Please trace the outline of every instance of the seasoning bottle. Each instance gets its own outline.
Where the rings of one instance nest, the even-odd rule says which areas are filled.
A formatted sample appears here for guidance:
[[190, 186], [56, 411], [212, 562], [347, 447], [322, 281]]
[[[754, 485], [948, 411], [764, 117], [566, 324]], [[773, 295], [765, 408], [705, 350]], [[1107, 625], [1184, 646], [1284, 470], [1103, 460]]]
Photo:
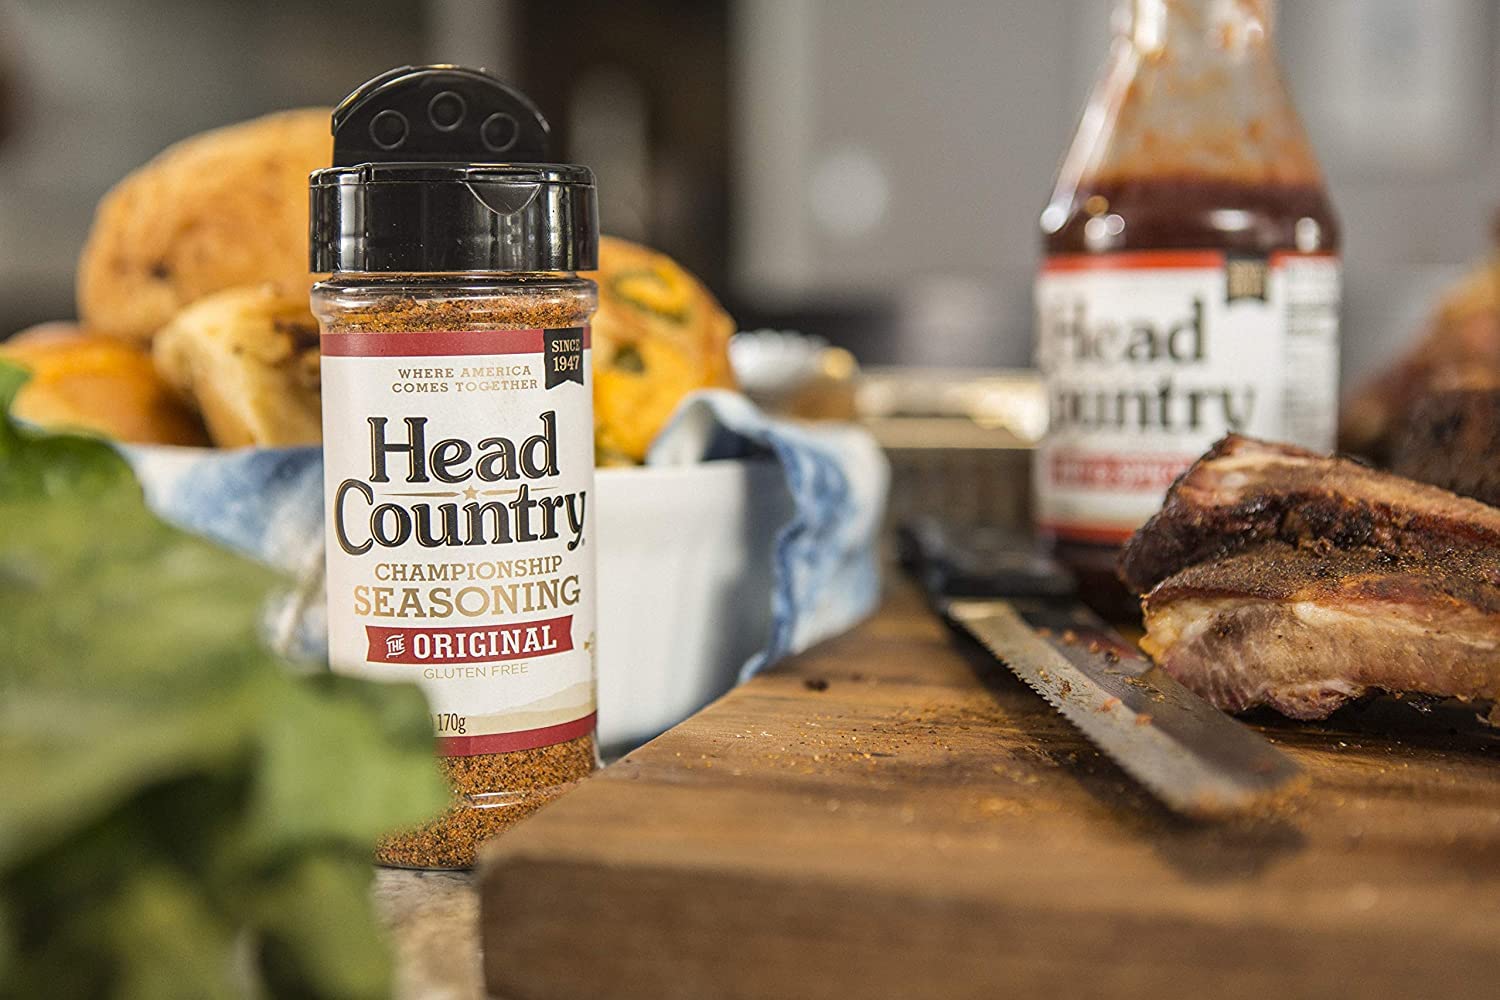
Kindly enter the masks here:
[[1090, 100], [1041, 220], [1046, 255], [1036, 284], [1037, 356], [1050, 399], [1050, 429], [1036, 455], [1034, 479], [1038, 529], [1078, 575], [1087, 600], [1116, 617], [1134, 616], [1135, 602], [1114, 579], [1118, 546], [1158, 508], [1171, 481], [1218, 438], [1233, 431], [1326, 451], [1334, 444], [1337, 399], [1339, 270], [1338, 229], [1317, 162], [1289, 98], [1273, 52], [1271, 0], [1126, 0], [1117, 6], [1112, 54]]
[[547, 122], [525, 96], [479, 71], [447, 66], [397, 69], [365, 83], [334, 110], [334, 166], [311, 175], [311, 267], [331, 275], [314, 286], [311, 303], [321, 325], [330, 662], [341, 673], [420, 684], [430, 704], [440, 763], [455, 793], [452, 807], [429, 825], [387, 837], [376, 851], [381, 864], [425, 868], [470, 867], [479, 843], [527, 815], [595, 768], [593, 445], [589, 321], [596, 305], [596, 287], [576, 272], [597, 268], [595, 179], [585, 167], [550, 162]]

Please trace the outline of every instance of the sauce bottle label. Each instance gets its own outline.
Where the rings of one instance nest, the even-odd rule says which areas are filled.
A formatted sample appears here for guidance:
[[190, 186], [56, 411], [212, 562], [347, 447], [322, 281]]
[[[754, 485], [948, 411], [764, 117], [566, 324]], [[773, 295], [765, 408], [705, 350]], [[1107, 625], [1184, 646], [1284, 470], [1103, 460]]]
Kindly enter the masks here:
[[1327, 451], [1334, 446], [1337, 412], [1339, 265], [1335, 256], [1285, 253], [1254, 257], [1213, 250], [1161, 251], [1051, 256], [1044, 265], [1036, 286], [1038, 317], [1037, 359], [1049, 396], [1049, 432], [1037, 453], [1034, 474], [1038, 520], [1044, 532], [1062, 540], [1113, 545], [1122, 542], [1159, 508], [1170, 483], [1217, 440], [1231, 431]]
[[452, 756], [505, 752], [553, 745], [593, 731], [595, 710], [595, 567], [592, 540], [594, 463], [589, 332], [587, 327], [563, 330], [504, 330], [480, 332], [323, 333], [322, 343], [329, 651], [334, 670], [378, 680], [415, 681], [428, 697], [441, 754]]

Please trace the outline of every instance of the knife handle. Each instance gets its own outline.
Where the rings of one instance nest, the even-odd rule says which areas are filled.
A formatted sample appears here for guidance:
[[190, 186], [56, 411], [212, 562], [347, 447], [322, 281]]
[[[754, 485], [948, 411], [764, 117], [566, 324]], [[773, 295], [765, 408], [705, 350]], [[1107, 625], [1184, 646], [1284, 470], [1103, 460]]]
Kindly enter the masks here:
[[958, 597], [1019, 597], [1066, 598], [1075, 595], [1077, 587], [1072, 574], [1040, 549], [1035, 542], [1017, 534], [992, 527], [952, 527], [930, 517], [920, 517], [900, 525], [897, 532], [898, 548], [901, 564], [935, 602]]

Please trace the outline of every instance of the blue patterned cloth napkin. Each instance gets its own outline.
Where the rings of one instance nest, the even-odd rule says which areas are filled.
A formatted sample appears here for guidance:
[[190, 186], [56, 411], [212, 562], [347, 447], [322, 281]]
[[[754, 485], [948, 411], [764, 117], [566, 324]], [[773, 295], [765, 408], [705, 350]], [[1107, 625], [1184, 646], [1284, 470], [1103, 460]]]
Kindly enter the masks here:
[[772, 454], [782, 467], [795, 513], [778, 533], [774, 545], [773, 630], [766, 647], [747, 661], [740, 673], [743, 681], [774, 662], [849, 628], [874, 610], [880, 592], [878, 542], [889, 482], [889, 464], [869, 433], [849, 425], [801, 424], [769, 417], [741, 395], [721, 390], [699, 392], [686, 400], [651, 449], [646, 464], [667, 465]]
[[[784, 657], [849, 628], [873, 610], [879, 597], [878, 539], [890, 473], [883, 454], [869, 434], [853, 426], [800, 424], [768, 417], [743, 396], [728, 391], [706, 391], [687, 398], [653, 447], [646, 464], [671, 465], [770, 455], [781, 465], [792, 500], [792, 515], [775, 537], [773, 589], [766, 597], [773, 611], [773, 626], [764, 647], [743, 665], [742, 680]], [[241, 552], [286, 574], [298, 584], [269, 610], [268, 627], [275, 645], [290, 656], [313, 661], [326, 660], [326, 631], [322, 576], [323, 554], [322, 456], [319, 448], [219, 450], [121, 445], [142, 484], [147, 502], [165, 520]]]

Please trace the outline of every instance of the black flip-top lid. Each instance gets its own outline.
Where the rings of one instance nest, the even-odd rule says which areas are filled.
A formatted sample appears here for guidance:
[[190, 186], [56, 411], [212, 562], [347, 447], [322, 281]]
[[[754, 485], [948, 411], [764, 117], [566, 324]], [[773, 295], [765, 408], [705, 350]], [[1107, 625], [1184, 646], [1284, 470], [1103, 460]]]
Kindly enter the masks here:
[[399, 67], [370, 80], [345, 98], [333, 113], [334, 159], [332, 167], [312, 173], [310, 180], [310, 266], [314, 272], [525, 272], [590, 270], [597, 266], [598, 226], [594, 177], [587, 167], [551, 162], [549, 123], [524, 94], [481, 71], [454, 66]]

